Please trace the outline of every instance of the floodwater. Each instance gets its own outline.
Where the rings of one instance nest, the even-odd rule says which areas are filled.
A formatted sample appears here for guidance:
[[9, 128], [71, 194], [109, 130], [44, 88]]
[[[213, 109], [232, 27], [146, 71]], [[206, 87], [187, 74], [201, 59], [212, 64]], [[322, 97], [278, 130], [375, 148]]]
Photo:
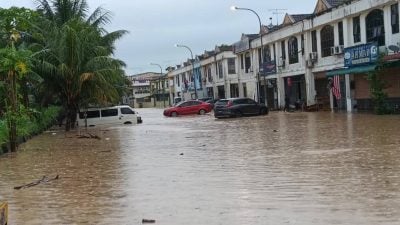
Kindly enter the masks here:
[[[34, 138], [22, 145], [18, 153], [0, 156], [0, 201], [9, 201], [9, 225], [70, 224], [141, 224], [143, 219], [155, 219], [157, 224], [170, 225], [222, 225], [265, 224], [332, 225], [336, 224], [391, 225], [400, 224], [400, 116], [378, 116], [366, 114], [316, 113], [294, 113], [272, 112], [267, 116], [217, 120], [211, 115], [164, 118], [160, 109], [140, 109], [144, 123], [139, 125], [91, 129], [86, 132], [100, 136], [102, 140], [92, 139], [79, 139], [76, 132], [51, 131]], [[60, 179], [19, 190], [12, 188], [38, 180], [44, 176], [51, 178], [59, 175]]]

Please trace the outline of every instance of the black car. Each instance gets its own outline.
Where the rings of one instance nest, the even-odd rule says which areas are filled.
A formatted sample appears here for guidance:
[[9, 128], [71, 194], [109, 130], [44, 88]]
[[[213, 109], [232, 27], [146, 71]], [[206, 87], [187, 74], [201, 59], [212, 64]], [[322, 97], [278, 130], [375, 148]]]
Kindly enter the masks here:
[[235, 117], [255, 115], [264, 115], [268, 114], [268, 109], [264, 104], [260, 104], [249, 98], [231, 98], [229, 99], [222, 99], [216, 102], [214, 106], [214, 116], [217, 118], [231, 117]]

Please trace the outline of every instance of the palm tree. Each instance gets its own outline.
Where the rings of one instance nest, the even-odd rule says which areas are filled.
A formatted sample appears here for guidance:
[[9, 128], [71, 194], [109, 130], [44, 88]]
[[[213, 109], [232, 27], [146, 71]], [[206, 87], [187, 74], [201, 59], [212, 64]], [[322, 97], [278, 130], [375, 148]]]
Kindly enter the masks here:
[[123, 68], [126, 65], [121, 61], [112, 57], [114, 49], [115, 41], [119, 39], [127, 32], [122, 30], [108, 33], [102, 26], [110, 21], [110, 14], [99, 7], [88, 18], [86, 15], [88, 11], [88, 6], [85, 0], [55, 0], [50, 3], [46, 0], [41, 0], [38, 7], [39, 11], [47, 18], [42, 27], [42, 31], [43, 43], [45, 51], [42, 51], [42, 62], [37, 70], [44, 78], [43, 86], [46, 87], [52, 86], [58, 93], [59, 97], [64, 104], [67, 119], [66, 128], [67, 132], [75, 124], [76, 116], [80, 106], [83, 104], [96, 103], [107, 103], [114, 102], [119, 99], [118, 91], [116, 86], [122, 83], [125, 78]]

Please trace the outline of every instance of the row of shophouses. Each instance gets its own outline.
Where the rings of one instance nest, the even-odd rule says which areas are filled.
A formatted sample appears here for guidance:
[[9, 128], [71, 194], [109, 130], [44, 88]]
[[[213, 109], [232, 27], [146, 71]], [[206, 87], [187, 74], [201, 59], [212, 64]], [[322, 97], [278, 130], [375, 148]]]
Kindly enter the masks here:
[[[243, 34], [238, 42], [231, 45], [216, 46], [213, 50], [204, 52], [193, 60], [188, 60], [181, 65], [168, 68], [169, 88], [171, 100], [177, 97], [185, 99], [202, 98], [208, 97], [215, 98], [249, 97], [264, 103], [271, 109], [279, 109], [284, 107], [285, 101], [312, 109], [313, 107], [346, 110], [350, 112], [354, 110], [368, 110], [372, 108], [372, 104], [367, 77], [367, 73], [375, 70], [381, 55], [385, 55], [383, 59], [387, 66], [381, 73], [383, 78], [386, 82], [385, 91], [388, 95], [389, 102], [395, 107], [400, 106], [400, 69], [398, 61], [400, 57], [399, 50], [400, 41], [399, 8], [399, 0], [318, 0], [313, 13], [297, 15], [286, 15], [282, 24], [278, 26], [263, 26], [259, 34]], [[341, 93], [334, 95], [332, 91], [334, 77], [338, 78], [335, 89]]]

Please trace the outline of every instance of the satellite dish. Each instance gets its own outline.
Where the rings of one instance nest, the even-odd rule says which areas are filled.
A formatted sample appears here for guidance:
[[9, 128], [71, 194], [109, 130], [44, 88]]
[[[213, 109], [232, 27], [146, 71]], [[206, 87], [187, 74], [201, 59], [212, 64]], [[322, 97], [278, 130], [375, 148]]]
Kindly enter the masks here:
[[388, 48], [392, 51], [396, 53], [400, 51], [400, 48], [398, 46], [394, 45], [389, 45]]

